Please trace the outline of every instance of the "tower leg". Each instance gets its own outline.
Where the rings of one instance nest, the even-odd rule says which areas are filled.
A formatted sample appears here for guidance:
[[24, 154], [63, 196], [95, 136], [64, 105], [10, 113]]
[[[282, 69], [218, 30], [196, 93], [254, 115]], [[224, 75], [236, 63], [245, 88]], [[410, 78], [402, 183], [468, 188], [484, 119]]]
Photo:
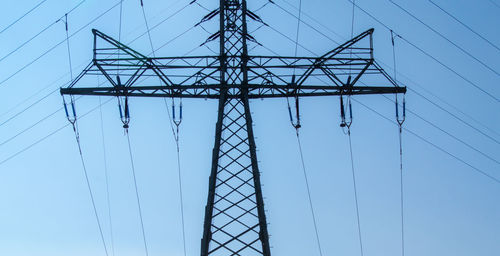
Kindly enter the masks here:
[[218, 255], [218, 256], [239, 255], [251, 256], [256, 255], [270, 256], [269, 240], [260, 180], [260, 174], [257, 163], [256, 150], [248, 99], [245, 95], [240, 98], [228, 98], [221, 96], [219, 103], [218, 121], [217, 121], [211, 173], [209, 181], [209, 191], [205, 214], [204, 230], [201, 248], [201, 256]]

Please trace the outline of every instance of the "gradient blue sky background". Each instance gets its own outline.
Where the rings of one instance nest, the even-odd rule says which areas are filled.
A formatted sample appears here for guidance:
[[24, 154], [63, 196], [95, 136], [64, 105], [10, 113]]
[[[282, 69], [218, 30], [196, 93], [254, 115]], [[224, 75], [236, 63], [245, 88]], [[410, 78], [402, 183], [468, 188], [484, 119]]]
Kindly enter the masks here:
[[[407, 95], [408, 116], [405, 127], [455, 156], [451, 156], [408, 132], [403, 132], [404, 162], [406, 255], [490, 256], [500, 254], [500, 183], [480, 172], [500, 180], [500, 126], [499, 103], [401, 39], [396, 39], [398, 80], [410, 89]], [[104, 255], [72, 129], [67, 123], [58, 89], [70, 80], [64, 23], [58, 22], [18, 51], [0, 62], [0, 254], [17, 256]], [[285, 100], [254, 100], [252, 108], [273, 255], [319, 255], [317, 248], [294, 129], [290, 126]], [[302, 136], [305, 158], [324, 255], [359, 255], [353, 187], [347, 137], [339, 127], [338, 97], [302, 100]], [[397, 127], [359, 103], [353, 102], [354, 120], [352, 131], [355, 169], [357, 177], [361, 225], [365, 256], [400, 255], [399, 150]], [[163, 101], [159, 99], [132, 99], [130, 131], [150, 255], [182, 255], [182, 246], [175, 146]], [[98, 108], [79, 121], [83, 150], [110, 254], [124, 256], [144, 254], [126, 141], [116, 105], [116, 99], [102, 106], [103, 123]], [[207, 190], [217, 106], [216, 101], [185, 100], [180, 142], [186, 226], [187, 255], [198, 255]], [[358, 0], [357, 4], [398, 33], [495, 97], [500, 97], [499, 76], [459, 50], [413, 19], [387, 0]], [[87, 0], [68, 16], [70, 34], [77, 32], [70, 40], [74, 74], [78, 74], [92, 58], [92, 28], [96, 28], [113, 37], [118, 38], [119, 1]], [[155, 48], [172, 41], [156, 52], [158, 56], [180, 56], [205, 41], [210, 34], [198, 27], [171, 41], [198, 22], [209, 11], [217, 7], [218, 1], [198, 0], [151, 31]], [[500, 51], [472, 33], [427, 1], [395, 1], [499, 73]], [[65, 14], [81, 1], [49, 0], [0, 35], [0, 56], [4, 56]], [[304, 20], [338, 43], [350, 38], [352, 3], [347, 0], [304, 0], [303, 4]], [[454, 1], [434, 0], [438, 4], [496, 45], [500, 46], [500, 4], [498, 0]], [[355, 8], [354, 34], [358, 34], [374, 26], [375, 56], [392, 75], [392, 49], [389, 30]], [[127, 44], [146, 30], [138, 0], [124, 0], [123, 5], [122, 41]], [[267, 24], [294, 39], [297, 20], [272, 3], [256, 12]], [[299, 55], [321, 54], [339, 45], [303, 24], [301, 24]], [[151, 27], [189, 4], [190, 0], [144, 0], [148, 21]], [[294, 43], [269, 28], [263, 27], [253, 35], [258, 41], [279, 54], [294, 55]], [[3, 1], [0, 11], [0, 31], [41, 1]], [[390, 119], [394, 119], [394, 103], [381, 96], [362, 96], [354, 98]], [[99, 98], [83, 97], [76, 102], [79, 116], [99, 105]], [[103, 127], [109, 177], [110, 205], [106, 201], [106, 193], [101, 123]], [[128, 45], [146, 54], [151, 51], [146, 35]], [[283, 8], [296, 14], [299, 0], [273, 0]], [[255, 10], [266, 1], [248, 1], [249, 8]], [[211, 54], [207, 48], [201, 47], [192, 54]], [[86, 27], [88, 22], [110, 8], [109, 12]], [[255, 53], [271, 55], [266, 49], [256, 48]], [[113, 243], [108, 210], [110, 206], [113, 229]], [[207, 24], [206, 29], [213, 34], [218, 28]], [[60, 42], [64, 42], [45, 55], [37, 58]], [[216, 50], [216, 43], [208, 46]]]

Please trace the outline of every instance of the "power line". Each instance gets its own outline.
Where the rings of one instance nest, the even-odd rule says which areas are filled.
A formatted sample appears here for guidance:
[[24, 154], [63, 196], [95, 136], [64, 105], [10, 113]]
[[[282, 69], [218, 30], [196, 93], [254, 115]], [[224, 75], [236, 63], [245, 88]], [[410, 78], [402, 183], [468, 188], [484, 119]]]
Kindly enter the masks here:
[[[268, 28], [269, 28], [275, 32], [286, 38], [292, 42], [295, 43], [295, 41], [290, 37], [285, 34], [277, 29], [269, 25], [268, 24]], [[297, 42], [297, 45], [301, 47], [303, 49], [307, 51], [312, 54], [317, 56], [319, 54], [317, 54], [304, 46], [301, 44]]]
[[153, 56], [154, 57], [155, 57], [155, 53], [154, 46], [153, 47], [152, 39], [149, 26], [147, 20], [145, 11], [144, 6], [142, 0], [141, 1], [141, 8], [145, 24], [146, 28], [146, 30], [148, 37], [152, 52]]
[[[410, 45], [442, 66], [459, 77], [466, 82], [490, 97], [490, 98], [494, 99], [497, 103], [500, 103], [500, 99], [489, 92], [485, 90], [478, 85], [462, 75], [458, 72], [435, 57], [426, 51], [416, 45], [399, 34], [396, 34], [398, 37]], [[368, 12], [359, 6], [359, 5], [356, 4], [354, 5], [364, 13], [381, 25], [390, 31], [391, 30], [395, 31]], [[351, 0], [345, 0], [353, 3], [355, 3]]]
[[[401, 76], [405, 77], [405, 79], [414, 85], [418, 87], [438, 100], [471, 120], [484, 128], [490, 132], [500, 136], [500, 133], [489, 127], [475, 118], [468, 114], [463, 111], [456, 106], [448, 102], [441, 97], [437, 95], [411, 79], [407, 76], [400, 72], [396, 72]], [[493, 141], [499, 143], [499, 141], [491, 136], [487, 134], [483, 131], [472, 125], [447, 109], [431, 100], [427, 97], [415, 90], [408, 86], [408, 90], [413, 92], [435, 106], [471, 128], [479, 132]], [[391, 68], [386, 64], [380, 62], [384, 66]], [[401, 82], [398, 79], [397, 82]]]
[[[361, 228], [359, 209], [358, 194], [357, 184], [356, 179], [354, 163], [352, 143], [351, 135], [352, 113], [351, 102], [351, 98], [349, 95], [348, 99], [350, 116], [350, 120], [348, 126], [347, 124], [348, 130], [349, 150], [350, 152], [351, 168], [353, 183], [354, 195], [355, 199], [356, 215], [357, 220], [358, 236], [360, 248], [360, 256], [364, 256], [364, 252]], [[353, 38], [354, 34], [355, 11], [355, 7], [353, 3], [352, 8], [351, 31], [350, 37]], [[349, 57], [352, 58], [352, 49], [350, 49]], [[352, 71], [350, 66], [349, 71], [349, 77]], [[342, 104], [342, 110], [345, 108]], [[341, 98], [341, 103], [343, 102]]]
[[[331, 41], [336, 43], [336, 44], [340, 45], [341, 44], [337, 41], [328, 36], [321, 31], [316, 28], [303, 20], [301, 22], [305, 25], [327, 38], [329, 38]], [[285, 9], [281, 6], [273, 2], [274, 5], [283, 11], [296, 18], [297, 20], [298, 18], [296, 15]], [[315, 18], [311, 16], [304, 12], [303, 11], [304, 16], [305, 16], [319, 23], [318, 21], [314, 19]], [[343, 37], [329, 28], [328, 28], [330, 31], [339, 37]], [[294, 6], [288, 2], [287, 2], [284, 0], [282, 0], [286, 3], [290, 5], [295, 9], [297, 9], [298, 8]]]
[[127, 140], [131, 166], [134, 184], [136, 199], [136, 200], [138, 207], [140, 222], [141, 228], [144, 247], [145, 251], [145, 255], [147, 256], [149, 255], [148, 250], [147, 242], [146, 238], [144, 225], [142, 211], [138, 189], [137, 181], [136, 177], [135, 164], [134, 164], [132, 151], [129, 133], [128, 128], [127, 128], [125, 133], [126, 133]]
[[[42, 92], [55, 84], [59, 81], [66, 77], [69, 73], [70, 72], [67, 72], [65, 73], [55, 80], [46, 85], [39, 90], [34, 93], [20, 102], [19, 102], [14, 106], [10, 108], [1, 114], [0, 115], [1, 118], [11, 112]], [[58, 91], [60, 87], [63, 87], [71, 83], [71, 81], [67, 81], [67, 82], [62, 83], [59, 87], [51, 91], [47, 94], [43, 96], [30, 105], [19, 112], [18, 112], [9, 118], [9, 119], [14, 119], [12, 118], [16, 117], [37, 104], [52, 94]], [[77, 68], [80, 68], [86, 64], [88, 64], [88, 60], [78, 65]], [[1, 125], [5, 124], [6, 123], [12, 120], [8, 120], [0, 124]]]
[[311, 214], [312, 216], [315, 233], [319, 254], [321, 256], [323, 255], [322, 252], [321, 244], [316, 218], [312, 201], [312, 198], [307, 173], [304, 159], [302, 147], [300, 138], [298, 128], [296, 128], [296, 135], [299, 149], [300, 157], [302, 165], [302, 169], [305, 181], [307, 192], [309, 203]]
[[[23, 109], [19, 112], [9, 118], [1, 123], [0, 122], [0, 126], [2, 126], [14, 119], [25, 112], [29, 109], [33, 107], [45, 99], [53, 94], [58, 91], [58, 88], [57, 88], [44, 96], [38, 100], [31, 104], [27, 107]], [[62, 109], [61, 107], [60, 109]]]
[[[300, 0], [299, 3], [299, 9], [297, 21], [296, 33], [295, 46], [294, 54], [295, 58], [297, 56], [298, 48], [299, 35], [300, 29], [301, 20], [302, 8], [302, 0]], [[294, 70], [295, 72], [295, 69]]]
[[76, 116], [74, 122], [71, 122], [75, 134], [75, 138], [77, 143], [81, 162], [84, 173], [84, 175], [86, 183], [90, 197], [93, 208], [93, 211], [95, 216], [99, 231], [102, 242], [106, 256], [110, 255], [108, 253], [106, 244], [102, 228], [95, 201], [90, 182], [86, 165], [84, 159], [81, 146], [81, 143], [78, 131], [76, 127], [75, 128], [76, 122]]
[[[308, 196], [310, 209], [314, 227], [319, 254], [321, 256], [323, 255], [321, 245], [317, 223], [313, 205], [309, 183], [304, 159], [302, 147], [299, 134], [300, 122], [298, 110], [298, 101], [296, 102], [297, 106], [297, 124], [293, 123], [289, 102], [287, 97], [288, 108], [290, 112], [290, 120], [292, 124], [296, 130], [296, 134], [299, 150], [302, 167], [304, 177]], [[299, 7], [296, 30], [295, 46], [294, 53], [295, 58], [298, 52], [299, 38], [300, 26], [301, 22], [302, 4], [302, 0], [299, 0]], [[293, 70], [295, 76], [295, 67]]]
[[[1, 165], [12, 159], [17, 156], [45, 140], [67, 127], [71, 125], [68, 123], [64, 125], [51, 132], [50, 133], [31, 144], [1, 161], [0, 164]], [[92, 109], [86, 112], [80, 116], [80, 119], [86, 116], [100, 107], [98, 106], [97, 106]], [[105, 101], [102, 105], [106, 104], [112, 100], [112, 98], [108, 99], [110, 100]]]
[[[485, 171], [475, 166], [455, 155], [451, 153], [445, 149], [432, 142], [428, 139], [425, 138], [413, 131], [408, 129], [409, 128], [402, 128], [406, 131], [422, 141], [430, 145], [436, 149], [444, 153], [458, 161], [469, 167], [473, 170], [481, 174], [495, 182], [500, 184], [500, 179], [497, 178], [489, 174]], [[396, 125], [397, 125], [397, 123], [383, 115], [379, 112], [359, 101], [355, 99], [352, 99], [361, 105], [379, 116], [388, 121]]]
[[500, 48], [489, 40], [477, 32], [469, 26], [453, 15], [437, 4], [433, 1], [432, 0], [428, 0], [429, 2], [438, 8], [443, 12], [459, 23], [473, 33], [482, 39], [493, 47], [500, 51]]
[[73, 74], [72, 61], [70, 47], [69, 35], [68, 20], [68, 16], [66, 13], [65, 18], [65, 26], [66, 38], [67, 48], [69, 64], [70, 78], [72, 81], [73, 79]]
[[353, 182], [353, 186], [355, 199], [356, 214], [357, 222], [358, 236], [360, 247], [360, 255], [363, 256], [364, 254], [362, 239], [361, 227], [359, 209], [358, 195], [357, 192], [358, 191], [357, 186], [355, 171], [354, 164], [353, 151], [352, 144], [350, 127], [349, 126], [348, 131], [349, 148], [350, 154], [351, 166], [351, 170]]
[[[106, 199], [108, 208], [108, 217], [110, 233], [111, 247], [111, 251], [113, 256], [115, 255], [114, 236], [113, 228], [113, 224], [111, 210], [110, 188], [109, 179], [109, 175], [107, 163], [108, 163], [107, 158], [105, 138], [104, 127], [104, 123], [102, 107], [99, 107], [100, 117], [101, 134], [103, 154], [103, 160], [105, 176], [106, 195]], [[119, 16], [119, 37], [118, 41], [121, 42], [122, 26], [123, 1], [123, 0], [120, 1]], [[120, 71], [118, 68], [117, 73], [117, 77]], [[99, 103], [101, 103], [101, 97], [99, 97]], [[98, 76], [98, 82], [97, 80], [98, 85], [100, 84]], [[118, 59], [120, 56], [118, 53]], [[118, 63], [119, 65], [119, 60]]]
[[[182, 230], [183, 248], [184, 256], [188, 255], [187, 254], [186, 245], [185, 225], [184, 208], [184, 204], [183, 193], [182, 184], [181, 165], [180, 156], [179, 135], [179, 131], [177, 128], [176, 138], [175, 136], [177, 155], [177, 164], [179, 192], [180, 205], [181, 221]], [[167, 108], [167, 112], [169, 112], [168, 110]]]
[[[167, 100], [163, 98], [167, 112], [169, 120], [170, 127], [172, 131], [175, 141], [176, 145], [177, 161], [178, 183], [179, 187], [180, 207], [181, 219], [182, 235], [183, 247], [184, 256], [187, 256], [186, 245], [185, 231], [184, 208], [184, 204], [182, 188], [181, 163], [180, 158], [179, 135], [179, 127], [180, 123], [175, 123], [178, 129], [174, 133], [173, 123], [176, 122], [170, 115]], [[156, 57], [149, 26], [147, 21], [146, 14], [143, 4], [141, 0], [141, 7], [143, 16], [147, 30], [147, 32], [153, 56]], [[172, 110], [174, 111], [174, 101], [172, 97]], [[163, 84], [162, 80], [160, 79], [160, 84]], [[182, 110], [182, 100], [181, 102], [181, 112]], [[177, 13], [184, 9], [183, 8], [177, 12]], [[173, 113], [175, 119], [175, 111]], [[181, 119], [182, 117], [182, 111], [181, 113]], [[188, 6], [186, 5], [184, 8]]]
[[458, 72], [442, 62], [435, 57], [413, 43], [409, 41], [405, 38], [403, 37], [399, 37], [403, 40], [410, 45], [435, 61], [456, 75], [474, 87], [490, 97], [490, 98], [494, 99], [497, 103], [500, 103], [500, 99], [495, 96], [491, 93], [483, 89], [477, 84], [473, 82]]
[[41, 123], [47, 119], [53, 116], [57, 113], [64, 109], [61, 107], [40, 119], [36, 122], [24, 129], [20, 131], [16, 134], [5, 140], [0, 143], [0, 146], [2, 146], [6, 144], [24, 133], [28, 131], [34, 127]]
[[[492, 161], [500, 165], [500, 161], [497, 160], [491, 156], [478, 149], [461, 139], [447, 131], [442, 128], [438, 125], [433, 122], [427, 120], [420, 115], [408, 108], [406, 108], [407, 111], [431, 126], [440, 131], [444, 133], [450, 137], [464, 145], [470, 149], [471, 149], [482, 155]], [[384, 98], [394, 103], [394, 101], [390, 99], [386, 96], [382, 95]]]
[[56, 24], [61, 21], [64, 21], [65, 16], [66, 16], [72, 12], [87, 0], [83, 0], [79, 3], [64, 15], [62, 16], [58, 19], [41, 30], [29, 39], [28, 40], [24, 42], [13, 50], [8, 53], [1, 58], [0, 57], [0, 62], [4, 60], [13, 54], [32, 41], [40, 35]]
[[472, 125], [468, 122], [459, 117], [448, 110], [439, 105], [425, 96], [418, 92], [410, 88], [408, 89], [436, 107], [447, 113], [465, 125], [469, 127], [478, 132], [484, 136], [497, 144], [500, 144], [500, 141], [493, 137], [487, 134], [481, 130]]
[[100, 96], [99, 98], [99, 107], [101, 135], [102, 142], [103, 156], [104, 170], [105, 178], [106, 194], [106, 198], [108, 209], [108, 219], [110, 227], [111, 252], [113, 256], [115, 255], [114, 241], [113, 226], [111, 210], [111, 204], [109, 184], [109, 174], [108, 167], [107, 163], [108, 163], [107, 159], [105, 138], [102, 105], [102, 101]]
[[1, 34], [7, 30], [18, 22], [29, 14], [36, 9], [41, 5], [47, 1], [48, 0], [43, 0], [37, 4], [32, 8], [17, 19], [13, 22], [0, 31], [0, 35]]
[[[47, 50], [39, 56], [31, 61], [15, 72], [1, 81], [0, 80], [0, 85], [4, 84], [5, 82], [9, 80], [13, 77], [18, 74], [31, 65], [46, 55], [65, 42], [66, 42], [66, 38]], [[120, 4], [121, 0], [114, 5], [110, 8], [93, 19], [88, 23], [85, 25], [81, 27], [75, 32], [67, 38], [71, 38], [75, 35], [80, 32], [85, 28], [103, 16]]]
[[[42, 118], [38, 121], [31, 125], [27, 128], [24, 129], [15, 135], [9, 138], [1, 143], [0, 146], [5, 144], [29, 130], [41, 123], [55, 114], [59, 112], [65, 108], [61, 107], [55, 111], [48, 115]], [[44, 137], [32, 144], [26, 147], [20, 151], [12, 155], [6, 159], [1, 162], [0, 161], [0, 165], [9, 160], [20, 154], [39, 143], [40, 142], [48, 138], [61, 130], [66, 127], [69, 126], [69, 122], [67, 125], [63, 126], [56, 130], [52, 132], [48, 135]], [[96, 110], [100, 107], [104, 105], [113, 99], [114, 98], [110, 98], [110, 99], [99, 105], [81, 116], [79, 117], [81, 118], [87, 115]], [[79, 100], [82, 96], [81, 96], [77, 98], [76, 97], [75, 102]], [[144, 78], [141, 82], [145, 80]], [[101, 86], [104, 82], [100, 84]]]
[[441, 33], [439, 32], [435, 29], [407, 10], [392, 0], [387, 0], [390, 2], [400, 9], [401, 10], [410, 16], [429, 29], [454, 46], [462, 52], [470, 57], [494, 73], [498, 76], [500, 76], [500, 73], [499, 73], [491, 67], [466, 50]]
[[400, 172], [400, 208], [401, 230], [401, 252], [402, 256], [406, 255], [405, 254], [405, 240], [404, 209], [404, 195], [403, 162], [403, 148], [402, 131], [402, 127], [403, 123], [405, 120], [405, 107], [403, 107], [403, 117], [402, 122], [399, 118], [399, 116], [396, 117], [399, 128], [398, 131], [399, 142]]

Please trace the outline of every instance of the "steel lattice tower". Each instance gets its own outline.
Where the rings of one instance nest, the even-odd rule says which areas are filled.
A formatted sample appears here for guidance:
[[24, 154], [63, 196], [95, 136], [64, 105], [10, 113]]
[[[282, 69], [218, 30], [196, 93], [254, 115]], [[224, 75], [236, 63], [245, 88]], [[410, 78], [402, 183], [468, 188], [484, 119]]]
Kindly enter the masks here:
[[[269, 240], [258, 166], [248, 96], [248, 62], [246, 12], [246, 2], [220, 0], [220, 17], [226, 17], [220, 20], [220, 67], [222, 91], [220, 92], [218, 120], [216, 126], [216, 140], [213, 153], [212, 169], [209, 181], [209, 190], [205, 216], [204, 230], [201, 248], [201, 256], [216, 255], [270, 255]], [[242, 85], [238, 89], [235, 85]]]
[[[220, 31], [210, 36], [209, 41], [219, 39], [220, 52], [218, 56], [166, 57], [148, 57], [137, 52], [99, 31], [94, 30], [94, 56], [92, 62], [68, 87], [60, 89], [62, 95], [90, 95], [113, 96], [120, 98], [135, 97], [157, 97], [219, 99], [218, 110], [207, 203], [205, 210], [204, 229], [201, 244], [201, 256], [254, 255], [270, 256], [269, 239], [255, 145], [249, 101], [256, 98], [298, 97], [319, 96], [400, 93], [406, 92], [406, 88], [397, 85], [373, 59], [372, 28], [320, 57], [249, 56], [247, 42], [256, 40], [247, 32], [247, 17], [257, 22], [263, 22], [256, 14], [248, 10], [246, 0], [220, 0], [220, 7], [203, 18], [202, 23], [218, 15], [220, 20]], [[83, 86], [85, 78], [94, 75], [105, 76], [110, 86], [92, 87]], [[362, 76], [375, 76], [372, 85], [356, 86]], [[142, 78], [156, 77], [160, 79], [138, 80]], [[375, 85], [382, 80], [383, 86]]]

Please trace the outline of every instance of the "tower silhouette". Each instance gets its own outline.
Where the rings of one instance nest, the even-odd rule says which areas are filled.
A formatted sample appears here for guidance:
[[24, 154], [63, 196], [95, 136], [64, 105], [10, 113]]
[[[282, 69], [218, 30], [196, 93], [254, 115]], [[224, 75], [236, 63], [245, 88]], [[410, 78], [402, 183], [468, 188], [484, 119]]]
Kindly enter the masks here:
[[[162, 57], [147, 57], [97, 30], [93, 30], [94, 38], [93, 60], [69, 86], [60, 90], [62, 95], [85, 95], [114, 96], [124, 101], [125, 115], [128, 115], [128, 97], [198, 98], [218, 100], [218, 111], [207, 201], [205, 209], [204, 228], [201, 243], [201, 256], [252, 255], [267, 255], [271, 254], [253, 130], [250, 108], [250, 100], [260, 98], [291, 98], [297, 101], [302, 97], [333, 96], [347, 97], [352, 95], [405, 93], [407, 88], [399, 86], [375, 61], [373, 55], [372, 29], [366, 31], [319, 57], [261, 56], [249, 55], [248, 44], [257, 42], [247, 31], [247, 19], [263, 23], [260, 17], [247, 9], [247, 0], [220, 0], [219, 8], [207, 14], [202, 21], [219, 17], [219, 31], [210, 36], [207, 41], [219, 40], [220, 55], [206, 56]], [[82, 87], [84, 78], [95, 75], [104, 76], [110, 86], [94, 87]], [[158, 77], [144, 84], [139, 79], [148, 77]], [[363, 77], [372, 77], [360, 87]]]

